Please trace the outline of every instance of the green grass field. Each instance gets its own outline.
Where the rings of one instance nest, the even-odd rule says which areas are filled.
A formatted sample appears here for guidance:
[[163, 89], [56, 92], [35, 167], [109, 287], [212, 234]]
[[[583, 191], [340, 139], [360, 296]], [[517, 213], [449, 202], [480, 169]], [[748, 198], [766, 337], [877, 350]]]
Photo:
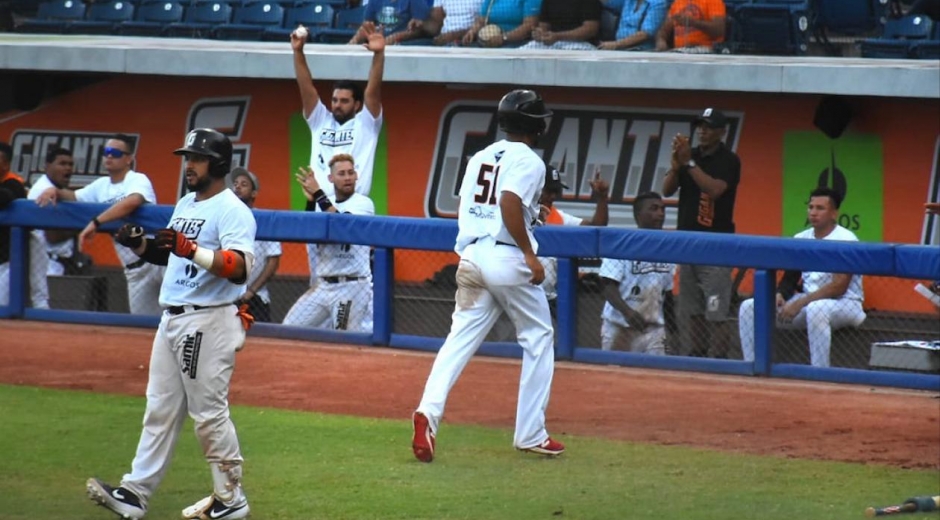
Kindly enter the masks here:
[[[245, 407], [232, 409], [245, 455], [245, 484], [255, 520], [358, 519], [634, 519], [703, 520], [707, 519], [814, 520], [863, 518], [865, 506], [894, 504], [911, 496], [940, 494], [940, 472], [903, 470], [878, 466], [747, 456], [680, 447], [650, 446], [582, 437], [561, 436], [569, 451], [557, 460], [513, 451], [510, 430], [444, 425], [440, 433], [438, 458], [429, 466], [413, 459], [410, 448], [411, 421], [380, 420]], [[140, 398], [0, 385], [0, 520], [72, 520], [116, 518], [84, 498], [84, 481], [92, 475], [116, 484], [130, 465], [138, 438], [145, 400]], [[168, 476], [152, 501], [148, 519], [179, 519], [179, 511], [210, 492], [210, 478], [189, 424], [185, 428]], [[919, 514], [901, 518], [940, 518], [937, 514]]]

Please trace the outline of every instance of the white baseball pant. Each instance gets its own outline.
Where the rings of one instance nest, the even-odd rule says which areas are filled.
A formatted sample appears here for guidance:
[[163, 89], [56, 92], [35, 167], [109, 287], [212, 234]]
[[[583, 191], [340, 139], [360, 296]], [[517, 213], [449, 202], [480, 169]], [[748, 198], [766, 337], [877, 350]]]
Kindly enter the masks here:
[[145, 263], [143, 265], [129, 269], [125, 267], [124, 272], [127, 284], [130, 313], [137, 315], [161, 315], [162, 309], [159, 304], [159, 295], [165, 272], [165, 266]]
[[316, 286], [307, 290], [293, 305], [283, 320], [283, 325], [299, 326], [335, 330], [342, 330], [360, 332], [371, 332], [372, 308], [371, 304], [373, 296], [371, 282], [364, 277], [357, 280], [330, 283], [320, 278]]
[[612, 350], [645, 353], [653, 355], [665, 355], [665, 327], [660, 325], [649, 325], [643, 331], [639, 331], [625, 327], [606, 319], [602, 320], [601, 335], [602, 350], [608, 351]]
[[43, 230], [34, 230], [30, 233], [29, 242], [29, 283], [30, 301], [33, 308], [42, 309], [49, 309], [49, 297], [47, 277], [48, 273], [50, 260], [48, 256], [47, 248]]
[[515, 326], [519, 344], [524, 349], [518, 397], [514, 444], [517, 448], [526, 448], [541, 444], [549, 437], [545, 427], [545, 412], [549, 399], [554, 367], [553, 331], [548, 301], [541, 287], [530, 284], [531, 272], [525, 263], [521, 250], [513, 246], [498, 245], [491, 239], [484, 239], [465, 248], [457, 270], [457, 295], [451, 330], [436, 358], [427, 381], [423, 396], [417, 410], [428, 418], [432, 432], [436, 433], [444, 412], [447, 396], [463, 370], [501, 314], [505, 311]]
[[179, 315], [163, 314], [153, 342], [147, 390], [147, 405], [143, 420], [143, 429], [130, 473], [124, 475], [121, 485], [137, 494], [145, 504], [160, 483], [169, 465], [187, 411], [195, 423], [195, 434], [212, 469], [215, 491], [221, 498], [229, 495], [240, 479], [242, 458], [235, 428], [229, 416], [228, 393], [237, 351], [243, 346], [246, 334], [234, 304], [187, 311]]
[[[792, 321], [793, 326], [800, 329], [808, 329], [808, 340], [812, 367], [830, 367], [831, 330], [847, 327], [858, 327], [867, 318], [860, 300], [846, 299], [831, 299], [818, 300], [810, 303], [799, 312]], [[748, 299], [741, 303], [739, 311], [739, 330], [744, 361], [754, 361], [754, 299]], [[805, 295], [798, 293], [789, 299], [788, 303]]]

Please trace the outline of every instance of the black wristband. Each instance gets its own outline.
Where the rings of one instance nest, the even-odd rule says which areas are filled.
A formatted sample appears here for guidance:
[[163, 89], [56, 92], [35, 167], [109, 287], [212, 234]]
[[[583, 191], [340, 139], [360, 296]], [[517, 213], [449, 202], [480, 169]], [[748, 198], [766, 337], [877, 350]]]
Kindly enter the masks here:
[[93, 223], [96, 229], [101, 227], [101, 223], [96, 216], [91, 221], [91, 223]]
[[319, 201], [320, 197], [325, 197], [325, 192], [321, 189], [319, 189], [314, 192], [312, 196], [314, 201]]
[[318, 205], [323, 212], [327, 212], [333, 205], [328, 198], [324, 195], [316, 200]]

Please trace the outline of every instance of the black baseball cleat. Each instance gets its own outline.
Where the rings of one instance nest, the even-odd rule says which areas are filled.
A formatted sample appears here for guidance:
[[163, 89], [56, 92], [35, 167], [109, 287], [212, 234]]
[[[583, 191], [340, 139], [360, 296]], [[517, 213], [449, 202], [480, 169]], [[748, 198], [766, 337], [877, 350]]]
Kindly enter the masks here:
[[146, 509], [143, 507], [139, 498], [135, 493], [123, 487], [114, 488], [96, 478], [90, 478], [86, 483], [86, 489], [89, 498], [97, 504], [115, 513], [125, 520], [141, 520], [146, 514]]
[[214, 495], [204, 498], [193, 505], [187, 508], [182, 511], [182, 518], [190, 520], [230, 520], [243, 519], [249, 516], [250, 509], [245, 495], [239, 492], [237, 497], [232, 503], [227, 505], [220, 500]]

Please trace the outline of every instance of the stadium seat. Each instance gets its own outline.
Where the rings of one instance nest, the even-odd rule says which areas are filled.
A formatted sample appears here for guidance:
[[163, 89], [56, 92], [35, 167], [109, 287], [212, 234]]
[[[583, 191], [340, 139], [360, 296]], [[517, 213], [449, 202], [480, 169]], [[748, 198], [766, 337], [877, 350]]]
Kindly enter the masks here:
[[83, 20], [85, 13], [85, 4], [80, 0], [53, 0], [40, 4], [35, 19], [26, 20], [17, 27], [17, 32], [30, 33], [57, 33], [62, 34], [66, 32], [69, 22]]
[[757, 0], [753, 3], [738, 5], [735, 11], [735, 25], [732, 36], [740, 52], [755, 54], [792, 55], [805, 53], [807, 49], [806, 37], [809, 26], [809, 7], [805, 0]]
[[365, 7], [359, 7], [355, 8], [337, 10], [333, 28], [329, 29], [324, 29], [319, 32], [315, 41], [322, 43], [346, 43], [354, 36], [364, 20]]
[[847, 35], [857, 35], [867, 33], [876, 29], [885, 10], [885, 4], [880, 0], [815, 0], [811, 8], [815, 14], [814, 25], [816, 29], [828, 33], [835, 33]]
[[611, 9], [603, 8], [601, 12], [600, 28], [598, 37], [600, 41], [611, 41], [615, 40], [619, 22], [620, 13]]
[[[861, 42], [861, 52], [863, 57], [889, 59], [899, 59], [914, 58], [914, 46], [917, 40], [926, 41], [930, 38], [933, 24], [931, 19], [922, 14], [887, 20], [882, 36], [878, 38], [866, 39]], [[929, 47], [923, 49], [929, 51]]]
[[232, 15], [232, 6], [225, 2], [211, 0], [209, 1], [198, 1], [187, 9], [184, 21], [168, 24], [164, 36], [175, 37], [207, 38], [212, 36], [212, 32], [215, 27], [230, 22]]
[[106, 2], [92, 4], [88, 11], [86, 20], [72, 22], [68, 24], [67, 31], [74, 34], [113, 34], [117, 32], [119, 25], [123, 22], [133, 20], [134, 6], [130, 0], [111, 0]]
[[182, 21], [184, 12], [183, 6], [175, 1], [171, 0], [153, 0], [142, 4], [137, 10], [136, 19], [132, 21], [126, 21], [121, 23], [118, 28], [118, 34], [136, 36], [160, 36], [169, 24]]
[[304, 25], [308, 30], [308, 41], [317, 41], [316, 37], [321, 30], [332, 28], [334, 21], [335, 10], [329, 3], [313, 2], [307, 2], [289, 8], [286, 13], [285, 21], [282, 27], [272, 27], [266, 28], [262, 38], [267, 41], [289, 41], [291, 32], [299, 25]]
[[284, 20], [284, 9], [277, 3], [260, 0], [245, 5], [239, 8], [235, 12], [232, 23], [219, 25], [214, 30], [214, 35], [217, 39], [230, 40], [252, 40], [257, 41], [261, 39], [265, 29], [281, 27]]

